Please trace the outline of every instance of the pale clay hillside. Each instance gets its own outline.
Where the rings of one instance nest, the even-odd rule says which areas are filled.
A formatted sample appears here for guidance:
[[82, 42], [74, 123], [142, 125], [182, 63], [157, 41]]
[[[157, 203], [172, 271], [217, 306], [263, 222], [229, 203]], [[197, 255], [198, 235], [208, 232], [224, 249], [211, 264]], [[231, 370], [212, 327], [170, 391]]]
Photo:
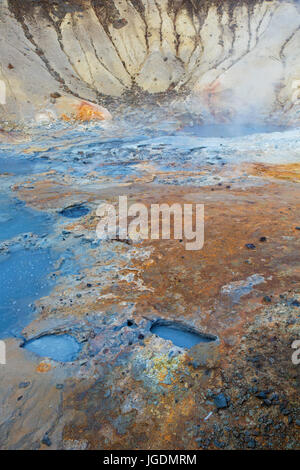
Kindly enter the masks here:
[[133, 92], [148, 92], [152, 94], [175, 90], [179, 96], [182, 92], [192, 92], [194, 108], [202, 109], [208, 103], [202, 98], [213, 93], [215, 106], [237, 113], [241, 110], [269, 114], [279, 111], [291, 114], [298, 97], [300, 82], [299, 48], [300, 44], [300, 3], [295, 1], [231, 0], [220, 1], [186, 2], [182, 0], [106, 0], [79, 0], [75, 2], [60, 2], [29, 0], [1, 0], [0, 25], [1, 50], [0, 59], [0, 79], [4, 81], [6, 88], [6, 104], [1, 106], [1, 120], [19, 121], [33, 116], [47, 108], [50, 94], [71, 95], [100, 104], [104, 103], [108, 96], [118, 99]]

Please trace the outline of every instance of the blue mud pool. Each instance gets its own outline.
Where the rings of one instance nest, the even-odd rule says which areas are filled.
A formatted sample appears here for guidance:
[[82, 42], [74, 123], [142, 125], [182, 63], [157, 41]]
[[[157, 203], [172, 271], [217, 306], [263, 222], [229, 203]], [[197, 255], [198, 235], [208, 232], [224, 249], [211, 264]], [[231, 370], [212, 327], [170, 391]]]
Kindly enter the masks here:
[[18, 235], [31, 232], [40, 235], [46, 233], [51, 225], [52, 217], [42, 212], [27, 207], [23, 202], [13, 198], [10, 198], [6, 193], [0, 193], [0, 242], [6, 240], [10, 239]]
[[215, 340], [205, 335], [198, 334], [195, 332], [183, 329], [182, 330], [179, 326], [175, 326], [159, 325], [160, 324], [151, 326], [151, 332], [164, 339], [172, 341], [174, 345], [182, 348], [189, 349], [196, 345], [200, 343], [205, 343], [210, 342]]
[[24, 344], [24, 348], [34, 353], [39, 356], [52, 359], [56, 361], [63, 362], [71, 362], [76, 360], [81, 350], [81, 346], [72, 336], [65, 334], [61, 335], [46, 335], [41, 337], [37, 339], [34, 339]]
[[41, 297], [48, 294], [53, 283], [47, 276], [53, 271], [53, 266], [54, 258], [49, 249], [28, 249], [20, 248], [8, 255], [0, 257], [0, 316], [1, 320], [0, 325], [0, 337], [3, 338], [11, 336], [19, 335], [21, 330], [29, 323], [34, 311], [32, 303]]

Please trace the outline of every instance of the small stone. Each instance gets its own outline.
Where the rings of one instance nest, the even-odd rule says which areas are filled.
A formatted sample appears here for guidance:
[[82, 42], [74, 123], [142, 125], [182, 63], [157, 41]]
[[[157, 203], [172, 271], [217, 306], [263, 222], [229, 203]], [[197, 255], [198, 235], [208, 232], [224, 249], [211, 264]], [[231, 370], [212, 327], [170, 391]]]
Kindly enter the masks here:
[[293, 300], [291, 303], [292, 306], [300, 307], [300, 302], [297, 300]]
[[57, 92], [53, 92], [55, 93], [51, 93], [50, 96], [51, 98], [56, 99], [61, 97], [61, 94]]
[[62, 390], [64, 387], [64, 385], [62, 384], [56, 384], [56, 389], [58, 390]]
[[266, 242], [267, 240], [268, 239], [264, 236], [260, 237], [259, 241], [262, 242]]
[[216, 438], [213, 442], [215, 446], [215, 447], [223, 449], [225, 447], [225, 443], [217, 440]]
[[217, 408], [219, 409], [223, 409], [228, 407], [228, 402], [226, 397], [222, 392], [214, 397], [214, 402]]
[[264, 399], [263, 401], [264, 405], [269, 406], [273, 405], [272, 404], [272, 401], [269, 399]]
[[50, 447], [52, 443], [47, 433], [46, 433], [43, 438], [41, 442], [43, 442], [41, 443], [47, 446]]
[[271, 303], [272, 301], [271, 297], [267, 295], [263, 297], [263, 301], [266, 303]]
[[248, 445], [247, 443], [248, 448], [256, 448], [256, 442], [255, 440], [251, 438], [250, 440], [249, 438]]
[[257, 392], [256, 397], [264, 400], [267, 399], [267, 396], [265, 392], [262, 391], [258, 393]]
[[256, 249], [256, 246], [254, 244], [250, 243], [246, 244], [245, 243], [245, 247], [252, 250]]

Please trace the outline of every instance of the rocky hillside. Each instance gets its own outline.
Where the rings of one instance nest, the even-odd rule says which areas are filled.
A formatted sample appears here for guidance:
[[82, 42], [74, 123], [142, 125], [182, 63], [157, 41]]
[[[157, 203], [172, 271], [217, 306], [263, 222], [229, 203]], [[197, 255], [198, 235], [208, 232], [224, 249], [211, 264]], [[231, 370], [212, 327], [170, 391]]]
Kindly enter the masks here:
[[98, 103], [107, 102], [107, 97], [119, 98], [138, 92], [158, 93], [174, 90], [178, 93], [192, 92], [193, 100], [191, 106], [211, 109], [218, 106], [235, 113], [240, 111], [248, 113], [265, 111], [269, 114], [279, 110], [290, 111], [297, 102], [300, 83], [300, 2], [293, 0], [70, 0], [0, 0], [0, 25], [1, 50], [0, 59], [0, 78], [6, 89], [6, 101], [1, 106], [1, 120], [18, 120], [32, 116], [46, 106], [51, 94], [56, 93], [71, 95]]

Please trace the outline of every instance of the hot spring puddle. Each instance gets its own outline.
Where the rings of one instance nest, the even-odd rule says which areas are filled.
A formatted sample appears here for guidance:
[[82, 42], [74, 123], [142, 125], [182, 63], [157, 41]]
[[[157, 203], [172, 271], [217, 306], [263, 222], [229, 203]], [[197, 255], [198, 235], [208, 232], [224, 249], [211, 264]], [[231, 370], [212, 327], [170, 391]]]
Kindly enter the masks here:
[[151, 326], [151, 332], [164, 339], [172, 341], [174, 345], [182, 348], [189, 349], [196, 345], [200, 343], [206, 343], [214, 341], [214, 339], [208, 335], [198, 333], [184, 329], [179, 326], [158, 325], [160, 324]]
[[206, 138], [212, 137], [217, 138], [225, 138], [240, 137], [255, 134], [259, 134], [277, 132], [283, 131], [286, 129], [282, 126], [276, 125], [262, 125], [232, 124], [233, 125], [227, 124], [194, 124], [196, 125], [186, 126], [182, 129], [182, 132]]
[[65, 334], [60, 335], [46, 335], [41, 337], [37, 339], [34, 339], [25, 343], [24, 348], [34, 353], [39, 356], [52, 359], [56, 361], [63, 362], [71, 362], [77, 359], [78, 355], [81, 350], [81, 346], [72, 336]]
[[32, 303], [37, 299], [49, 293], [52, 284], [46, 275], [52, 273], [54, 258], [49, 249], [42, 249], [32, 250], [20, 249], [5, 257], [0, 262], [0, 300], [1, 298], [0, 311], [1, 318], [0, 327], [0, 338], [3, 338], [18, 334], [30, 320], [33, 313]]
[[20, 201], [10, 197], [4, 193], [0, 193], [0, 241], [7, 240], [15, 236], [25, 233], [32, 232], [41, 235], [47, 233], [53, 222], [51, 216], [28, 207]]

